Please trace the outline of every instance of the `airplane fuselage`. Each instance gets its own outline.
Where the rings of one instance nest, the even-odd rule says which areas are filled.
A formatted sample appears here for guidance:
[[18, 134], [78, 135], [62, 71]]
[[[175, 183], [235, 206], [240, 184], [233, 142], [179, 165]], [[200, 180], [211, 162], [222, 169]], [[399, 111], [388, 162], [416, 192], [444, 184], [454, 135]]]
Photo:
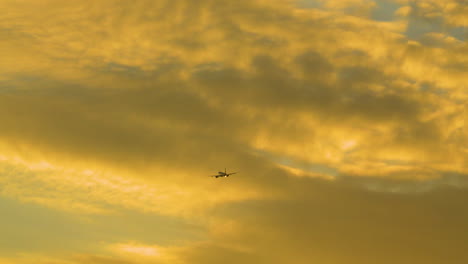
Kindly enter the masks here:
[[238, 172], [227, 173], [226, 169], [224, 172], [220, 171], [219, 170], [218, 175], [213, 175], [211, 176], [216, 178], [220, 177], [228, 177], [232, 174], [234, 174]]

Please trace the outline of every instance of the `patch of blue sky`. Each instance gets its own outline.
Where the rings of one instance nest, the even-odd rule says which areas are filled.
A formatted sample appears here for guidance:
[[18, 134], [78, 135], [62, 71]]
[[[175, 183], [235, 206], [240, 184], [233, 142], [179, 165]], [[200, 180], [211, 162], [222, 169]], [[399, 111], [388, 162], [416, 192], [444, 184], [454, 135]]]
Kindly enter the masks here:
[[313, 0], [298, 0], [296, 4], [298, 8], [308, 9], [309, 8], [314, 8], [319, 9], [323, 7], [323, 5], [321, 1]]
[[282, 165], [301, 170], [305, 172], [314, 173], [324, 174], [330, 176], [336, 177], [339, 173], [337, 169], [323, 164], [315, 163], [297, 159], [262, 150], [255, 150], [255, 154], [256, 153], [272, 161], [277, 164]]
[[418, 40], [422, 38], [425, 34], [430, 33], [441, 33], [445, 35], [450, 36], [461, 41], [465, 41], [468, 35], [467, 27], [454, 27], [447, 25], [442, 17], [428, 19], [417, 17], [410, 17], [408, 21], [408, 25], [405, 34], [408, 38], [414, 40]]
[[[376, 5], [372, 11], [371, 18], [378, 21], [391, 21], [395, 18], [394, 14], [397, 9], [402, 6], [393, 1], [387, 0], [375, 0]], [[318, 9], [324, 9], [325, 7], [323, 1], [315, 0], [298, 0], [296, 3], [297, 7], [305, 9], [313, 8]], [[346, 11], [352, 12], [353, 8], [348, 8], [350, 9]]]
[[[461, 41], [465, 41], [468, 35], [468, 31], [466, 27], [452, 27], [445, 25], [445, 24], [442, 18], [434, 19], [429, 20], [429, 19], [410, 17], [408, 21], [408, 26], [405, 34], [409, 39], [418, 40], [427, 33], [435, 32], [436, 33], [442, 33], [455, 38]], [[394, 21], [398, 19], [395, 14], [395, 13], [402, 5], [392, 0], [374, 0], [375, 6], [371, 12], [370, 19], [377, 21], [386, 22]], [[309, 9], [309, 8], [324, 9], [323, 1], [315, 0], [297, 0], [296, 4], [298, 8]], [[353, 8], [349, 8], [349, 12], [351, 12]]]
[[378, 21], [391, 21], [395, 20], [395, 11], [401, 7], [399, 4], [389, 0], [377, 0], [375, 1], [376, 5], [372, 11], [371, 15], [371, 19]]
[[447, 90], [428, 85], [429, 84], [422, 84], [419, 89], [419, 90], [423, 92], [427, 92], [435, 94], [439, 96], [449, 96], [449, 94], [447, 91]]
[[428, 33], [435, 32], [443, 32], [443, 21], [441, 18], [437, 19], [428, 20], [419, 18], [410, 18], [408, 21], [408, 25], [405, 34], [409, 39], [417, 40], [421, 38], [423, 36]]
[[447, 34], [461, 41], [466, 41], [468, 37], [468, 27], [453, 27], [455, 28], [450, 28], [445, 31], [449, 32]]

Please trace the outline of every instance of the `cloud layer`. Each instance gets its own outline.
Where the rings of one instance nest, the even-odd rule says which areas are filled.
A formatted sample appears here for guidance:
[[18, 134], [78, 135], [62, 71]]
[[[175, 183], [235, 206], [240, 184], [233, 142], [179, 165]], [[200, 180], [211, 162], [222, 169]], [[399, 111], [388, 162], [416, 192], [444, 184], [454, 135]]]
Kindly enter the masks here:
[[[0, 240], [7, 254], [2, 263], [71, 263], [273, 263], [465, 263], [468, 256], [462, 249], [468, 242], [465, 212], [468, 165], [467, 92], [467, 46], [460, 31], [466, 32], [466, 3], [454, 0], [442, 5], [436, 1], [298, 1], [286, 0], [264, 1], [138, 1], [134, 2], [96, 1], [68, 2], [51, 0], [43, 1], [2, 1], [0, 8], [8, 11], [0, 15], [0, 56], [0, 197], [48, 210], [60, 212], [90, 228], [115, 218], [122, 233], [104, 228], [99, 236], [84, 236], [79, 244], [72, 235], [64, 232], [61, 239], [78, 243], [73, 249], [11, 246], [8, 241]], [[160, 226], [147, 226], [152, 234], [161, 233], [159, 240], [150, 239], [119, 220], [134, 214], [138, 214], [138, 224], [148, 217], [159, 217]], [[390, 21], [374, 20], [375, 11], [385, 4], [393, 8]], [[241, 173], [223, 180], [206, 177], [226, 167]], [[182, 232], [164, 231], [167, 221], [174, 221]], [[203, 237], [183, 234], [197, 228]], [[16, 240], [28, 234], [18, 230]], [[186, 229], [190, 221], [195, 227]]]

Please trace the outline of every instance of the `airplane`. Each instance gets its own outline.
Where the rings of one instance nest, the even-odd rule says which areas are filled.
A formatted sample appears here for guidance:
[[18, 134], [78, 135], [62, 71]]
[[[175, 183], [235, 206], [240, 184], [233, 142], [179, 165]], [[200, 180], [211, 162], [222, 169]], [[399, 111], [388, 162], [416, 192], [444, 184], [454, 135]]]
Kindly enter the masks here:
[[223, 177], [229, 177], [230, 175], [238, 173], [238, 172], [227, 173], [226, 171], [226, 167], [224, 172], [220, 171], [219, 170], [218, 175], [210, 175], [210, 177], [216, 177], [214, 178]]

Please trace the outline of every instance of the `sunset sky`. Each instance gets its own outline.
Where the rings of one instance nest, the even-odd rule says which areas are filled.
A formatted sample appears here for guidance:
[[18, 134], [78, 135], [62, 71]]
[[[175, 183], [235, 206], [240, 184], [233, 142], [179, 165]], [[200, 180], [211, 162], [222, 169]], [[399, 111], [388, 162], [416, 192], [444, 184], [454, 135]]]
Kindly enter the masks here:
[[[0, 264], [356, 264], [468, 264], [468, 43], [468, 0], [34, 0], [0, 0]], [[228, 178], [208, 177], [224, 169], [240, 172]]]

